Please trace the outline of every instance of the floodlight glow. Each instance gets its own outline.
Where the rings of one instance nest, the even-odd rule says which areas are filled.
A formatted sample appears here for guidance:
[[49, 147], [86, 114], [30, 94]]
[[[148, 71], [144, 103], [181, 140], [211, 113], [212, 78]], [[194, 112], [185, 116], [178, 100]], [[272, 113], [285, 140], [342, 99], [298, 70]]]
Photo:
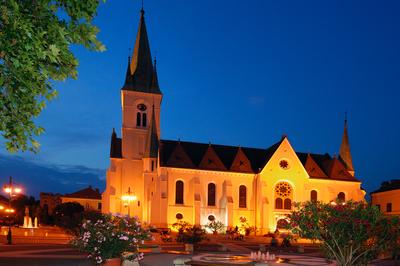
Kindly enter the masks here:
[[10, 193], [12, 191], [10, 187], [5, 187], [4, 190], [6, 193]]
[[20, 188], [15, 188], [14, 191], [15, 193], [19, 193], [23, 190]]
[[138, 198], [134, 195], [124, 195], [120, 198], [124, 201], [126, 201], [131, 202], [129, 201], [134, 201]]

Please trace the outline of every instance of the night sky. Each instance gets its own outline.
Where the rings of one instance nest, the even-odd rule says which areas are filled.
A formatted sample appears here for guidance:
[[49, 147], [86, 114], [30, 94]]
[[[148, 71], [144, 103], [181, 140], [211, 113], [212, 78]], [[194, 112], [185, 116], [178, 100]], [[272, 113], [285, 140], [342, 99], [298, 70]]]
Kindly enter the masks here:
[[[398, 173], [398, 151], [400, 147], [399, 99], [400, 95], [400, 1], [214, 1], [184, 1], [146, 0], [145, 5], [145, 17], [153, 56], [156, 55], [160, 87], [164, 95], [162, 106], [161, 123], [162, 138], [221, 144], [267, 148], [286, 134], [296, 151], [338, 154], [343, 132], [344, 112], [348, 112], [349, 134], [356, 175], [363, 182], [362, 186], [369, 192], [378, 188], [382, 181], [400, 177]], [[78, 80], [69, 80], [55, 84], [60, 96], [51, 102], [36, 122], [47, 130], [39, 139], [42, 145], [39, 155], [24, 153], [8, 156], [3, 145], [0, 154], [0, 176], [3, 180], [12, 173], [18, 182], [25, 184], [27, 193], [36, 194], [40, 191], [69, 192], [88, 184], [104, 188], [105, 170], [109, 163], [109, 147], [112, 128], [116, 127], [119, 137], [121, 124], [120, 89], [123, 84], [129, 48], [133, 48], [139, 21], [140, 1], [110, 1], [101, 4], [95, 23], [100, 29], [99, 39], [107, 46], [107, 51], [102, 53], [89, 52], [79, 47], [73, 48], [80, 63]], [[32, 165], [43, 170], [32, 182]], [[55, 183], [50, 186], [49, 182], [55, 175], [61, 183], [59, 187]], [[57, 170], [61, 175], [50, 172]]]

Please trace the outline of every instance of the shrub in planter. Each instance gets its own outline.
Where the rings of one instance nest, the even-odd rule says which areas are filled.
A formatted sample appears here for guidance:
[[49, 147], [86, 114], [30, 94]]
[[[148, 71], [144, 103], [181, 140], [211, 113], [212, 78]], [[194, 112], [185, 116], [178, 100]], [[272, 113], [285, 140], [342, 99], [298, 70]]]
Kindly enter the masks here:
[[200, 227], [201, 226], [196, 226], [186, 225], [179, 230], [178, 233], [176, 241], [179, 242], [187, 244], [195, 244], [202, 241], [202, 240], [206, 239], [205, 234], [206, 236], [205, 230]]
[[72, 245], [76, 247], [81, 251], [89, 253], [89, 257], [93, 259], [96, 264], [100, 264], [104, 262], [108, 259], [117, 258], [121, 258], [122, 254], [127, 252], [130, 254], [124, 258], [133, 261], [138, 261], [143, 258], [143, 254], [138, 252], [138, 246], [141, 241], [152, 238], [148, 230], [143, 228], [137, 218], [122, 217], [107, 215], [102, 215], [102, 217], [96, 221], [87, 220], [83, 223], [80, 231], [77, 237], [72, 241]]
[[398, 218], [384, 218], [378, 209], [363, 202], [355, 202], [349, 201], [345, 203], [336, 203], [326, 204], [319, 202], [315, 202], [295, 203], [295, 209], [289, 217], [290, 221], [288, 227], [294, 234], [298, 234], [301, 237], [319, 241], [328, 258], [335, 259], [339, 266], [361, 265], [365, 265], [371, 260], [375, 258], [379, 253], [393, 245], [399, 237], [399, 225]]
[[213, 220], [214, 221], [211, 221], [207, 224], [204, 226], [209, 229], [214, 233], [212, 234], [216, 234], [222, 231], [225, 226], [224, 225], [221, 221], [217, 221]]

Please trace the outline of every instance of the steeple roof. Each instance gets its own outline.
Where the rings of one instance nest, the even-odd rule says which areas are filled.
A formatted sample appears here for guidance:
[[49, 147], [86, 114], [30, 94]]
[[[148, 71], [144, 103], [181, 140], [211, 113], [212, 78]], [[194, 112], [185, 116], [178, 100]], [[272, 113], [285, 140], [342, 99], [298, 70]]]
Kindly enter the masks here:
[[122, 89], [125, 90], [129, 90], [138, 91], [142, 92], [149, 93], [161, 94], [158, 84], [157, 76], [155, 68], [153, 67], [151, 54], [149, 42], [145, 22], [144, 15], [144, 11], [142, 8], [140, 18], [139, 27], [131, 60], [129, 60], [128, 65], [128, 69], [126, 75], [125, 83]]
[[146, 146], [144, 156], [146, 158], [158, 158], [159, 141], [157, 133], [157, 129], [155, 119], [155, 115], [154, 106], [153, 104], [152, 112], [152, 116], [151, 121], [150, 128], [148, 132], [146, 143]]
[[349, 139], [348, 135], [347, 124], [347, 118], [346, 116], [345, 120], [343, 138], [342, 136], [342, 141], [339, 153], [339, 158], [345, 165], [347, 170], [352, 171], [354, 171], [352, 160], [352, 155], [351, 155]]

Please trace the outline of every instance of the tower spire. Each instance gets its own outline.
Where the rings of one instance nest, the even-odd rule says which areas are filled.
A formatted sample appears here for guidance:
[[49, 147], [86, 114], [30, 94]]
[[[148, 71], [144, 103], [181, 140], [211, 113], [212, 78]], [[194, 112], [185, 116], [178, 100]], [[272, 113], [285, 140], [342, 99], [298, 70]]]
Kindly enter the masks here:
[[152, 110], [152, 114], [150, 128], [148, 132], [146, 143], [146, 146], [144, 156], [146, 158], [156, 158], [158, 157], [159, 139], [158, 139], [156, 123], [155, 114], [154, 104], [153, 103]]
[[145, 21], [144, 15], [145, 13], [142, 4], [139, 26], [134, 47], [130, 64], [130, 72], [127, 76], [122, 90], [130, 90], [148, 93], [152, 93], [161, 94], [160, 88], [152, 89], [152, 83], [154, 72], [150, 48]]
[[340, 148], [339, 154], [339, 158], [345, 165], [348, 171], [353, 175], [354, 175], [354, 169], [352, 161], [352, 157], [350, 147], [350, 145], [348, 133], [348, 129], [347, 112], [345, 114], [344, 127], [344, 131]]

